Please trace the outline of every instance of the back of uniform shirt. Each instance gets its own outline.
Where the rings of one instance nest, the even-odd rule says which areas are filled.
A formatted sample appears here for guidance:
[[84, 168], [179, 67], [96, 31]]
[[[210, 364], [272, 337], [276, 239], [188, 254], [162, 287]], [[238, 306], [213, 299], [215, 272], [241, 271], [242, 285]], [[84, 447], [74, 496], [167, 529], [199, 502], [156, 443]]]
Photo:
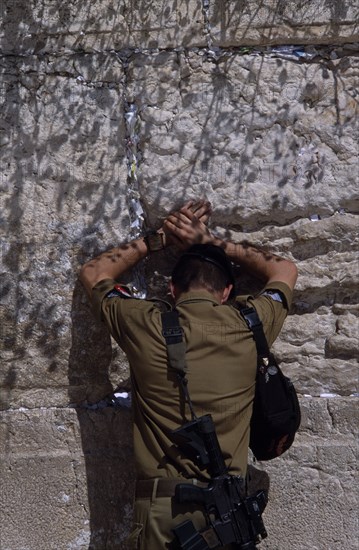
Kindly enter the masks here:
[[[228, 305], [221, 305], [205, 290], [182, 294], [176, 305], [185, 336], [188, 388], [197, 416], [210, 413], [213, 418], [221, 448], [230, 474], [245, 475], [249, 438], [249, 427], [254, 393], [256, 369], [256, 350], [252, 334], [247, 327], [238, 310]], [[185, 404], [175, 374], [169, 370], [167, 362], [167, 349], [162, 333], [161, 313], [154, 303], [143, 300], [106, 297], [113, 288], [114, 281], [106, 280], [95, 286], [93, 299], [95, 310], [100, 311], [113, 336], [127, 355], [130, 364], [133, 389], [134, 425], [134, 444], [137, 475], [139, 479], [158, 477], [195, 477], [206, 480], [209, 476], [206, 471], [202, 471], [175, 446], [171, 432], [190, 419], [190, 412]], [[283, 323], [287, 311], [282, 303], [273, 301], [269, 296], [262, 296], [248, 303], [255, 306], [264, 323], [265, 332], [270, 343], [275, 339]], [[282, 290], [290, 297], [286, 288]]]

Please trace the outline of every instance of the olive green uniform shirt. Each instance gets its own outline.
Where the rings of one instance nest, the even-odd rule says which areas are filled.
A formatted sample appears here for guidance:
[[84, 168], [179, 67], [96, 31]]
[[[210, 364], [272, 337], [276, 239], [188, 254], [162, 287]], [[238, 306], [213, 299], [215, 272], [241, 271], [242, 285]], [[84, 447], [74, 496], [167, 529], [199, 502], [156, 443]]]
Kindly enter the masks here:
[[[185, 403], [174, 373], [168, 369], [166, 342], [162, 334], [161, 311], [156, 303], [145, 300], [113, 296], [115, 281], [107, 279], [98, 283], [93, 289], [92, 300], [95, 313], [105, 321], [112, 335], [128, 357], [131, 370], [134, 423], [134, 447], [137, 475], [138, 479], [189, 477], [208, 479], [209, 475], [178, 451], [170, 434], [185, 422], [191, 420], [188, 407]], [[245, 475], [249, 440], [249, 427], [253, 403], [257, 362], [256, 348], [252, 333], [237, 309], [227, 304], [220, 305], [209, 292], [198, 290], [182, 294], [176, 305], [185, 337], [188, 386], [191, 399], [197, 416], [208, 413], [212, 415], [219, 441], [230, 474]], [[279, 291], [284, 298], [283, 303], [267, 295], [236, 297], [240, 304], [255, 307], [262, 322], [269, 346], [273, 343], [281, 329], [293, 296], [287, 285], [279, 282], [271, 284], [265, 288]]]

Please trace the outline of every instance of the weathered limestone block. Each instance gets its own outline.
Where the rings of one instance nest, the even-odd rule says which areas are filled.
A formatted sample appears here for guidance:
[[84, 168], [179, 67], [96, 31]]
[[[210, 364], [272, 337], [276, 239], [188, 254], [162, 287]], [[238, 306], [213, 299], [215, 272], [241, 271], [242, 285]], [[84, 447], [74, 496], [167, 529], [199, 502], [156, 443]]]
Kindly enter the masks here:
[[248, 232], [274, 220], [279, 225], [289, 224], [300, 217], [312, 215], [329, 216], [339, 208], [357, 211], [356, 171], [357, 155], [354, 124], [356, 109], [354, 94], [358, 60], [352, 57], [349, 64], [300, 64], [272, 58], [247, 55], [234, 55], [214, 62], [194, 53], [179, 56], [166, 52], [153, 57], [144, 67], [143, 58], [134, 56], [128, 76], [129, 99], [137, 103], [142, 123], [140, 134], [142, 188], [148, 210], [152, 213], [154, 204], [160, 204], [163, 214], [174, 197], [168, 190], [173, 189], [179, 202], [190, 195], [206, 194], [215, 207], [215, 222], [226, 226], [230, 221]]
[[3, 0], [0, 10], [2, 25], [0, 32], [0, 43], [2, 51], [13, 54], [63, 53], [69, 51], [98, 51], [120, 50], [128, 48], [150, 48], [203, 47], [210, 44], [223, 47], [245, 45], [294, 44], [316, 44], [349, 43], [358, 40], [358, 8], [353, 0], [337, 1], [313, 0], [309, 2], [272, 1], [258, 4], [255, 0], [244, 0], [233, 2], [190, 0], [155, 0], [124, 0], [118, 4], [111, 0], [91, 2], [87, 1], [75, 2], [65, 0], [59, 5], [51, 0], [25, 2], [21, 0]]
[[56, 409], [52, 408], [2, 412], [0, 423], [1, 460], [0, 481], [0, 523], [1, 527], [0, 544], [2, 550], [19, 550], [23, 548], [46, 550], [65, 548], [76, 550], [88, 548], [90, 543], [96, 548], [121, 549], [131, 521], [132, 507], [133, 473], [131, 459], [132, 453], [130, 413], [125, 410], [106, 409], [94, 411], [83, 409]]
[[302, 425], [293, 447], [282, 457], [267, 463], [261, 463], [261, 467], [270, 475], [270, 494], [269, 503], [264, 516], [269, 535], [268, 539], [262, 543], [264, 548], [281, 550], [287, 547], [301, 549], [310, 547], [318, 550], [330, 548], [338, 548], [344, 545], [352, 550], [356, 548], [357, 542], [355, 534], [357, 522], [355, 511], [357, 507], [357, 493], [355, 489], [358, 411], [354, 412], [355, 398], [302, 399]]
[[180, 46], [190, 46], [194, 44], [204, 46], [206, 42], [203, 29], [203, 18], [200, 0], [182, 0], [178, 1], [158, 0], [154, 3], [150, 0], [125, 0], [117, 3], [110, 0], [93, 2], [89, 1], [74, 2], [66, 0], [59, 4], [51, 0], [26, 2], [19, 0], [4, 0], [1, 7], [2, 25], [0, 32], [0, 45], [5, 53], [18, 54], [22, 53], [38, 54], [51, 53], [62, 54], [69, 51], [94, 52], [114, 50], [118, 51], [128, 48], [164, 48]]
[[359, 312], [357, 307], [355, 313], [347, 311], [338, 317], [336, 324], [336, 333], [329, 337], [326, 343], [326, 352], [328, 357], [334, 357], [344, 359], [354, 357], [358, 358], [358, 350], [357, 346], [358, 342], [359, 326]]
[[[343, 465], [349, 460], [353, 466], [354, 448], [349, 452], [347, 445], [344, 441], [334, 444], [317, 441], [315, 446], [309, 446], [304, 442], [298, 441], [301, 466], [299, 467], [295, 460], [283, 460], [281, 465], [274, 466], [270, 465], [267, 470], [270, 476], [272, 490], [269, 503], [264, 516], [269, 535], [268, 539], [263, 542], [263, 548], [281, 550], [289, 547], [298, 549], [311, 548], [318, 550], [330, 548], [340, 548], [343, 544], [352, 550], [358, 546], [355, 534], [357, 522], [354, 512], [357, 502], [356, 496], [352, 489], [355, 483], [353, 473], [343, 470]], [[318, 464], [306, 466], [304, 462], [305, 450], [310, 454], [317, 453], [320, 457], [333, 465], [333, 473], [323, 472]]]
[[[74, 289], [79, 265], [97, 252], [126, 238], [128, 233], [126, 134], [124, 116], [122, 64], [112, 56], [71, 56], [66, 59], [6, 58], [2, 65], [2, 108], [1, 189], [3, 194], [4, 218], [1, 237], [3, 302], [1, 323], [4, 349], [1, 399], [5, 408], [12, 402], [17, 406], [33, 406], [64, 404], [79, 397], [68, 393], [68, 385], [101, 386], [101, 396], [112, 389], [107, 369], [112, 353], [108, 334], [100, 326], [96, 328], [84, 294], [79, 286]], [[96, 339], [105, 343], [100, 351]], [[87, 390], [82, 386], [82, 393], [86, 398]]]
[[337, 43], [350, 42], [358, 40], [358, 28], [357, 24], [359, 13], [358, 5], [351, 1], [343, 2], [318, 0], [313, 2], [290, 0], [272, 0], [264, 2], [258, 2], [254, 0], [243, 0], [235, 2], [223, 2], [219, 0], [209, 1], [209, 19], [210, 33], [215, 45], [221, 46], [259, 44], [320, 44], [333, 42]]
[[[336, 328], [336, 317], [330, 310], [336, 304], [351, 304], [357, 277], [355, 216], [348, 213], [332, 215], [338, 208], [356, 212], [356, 155], [351, 94], [355, 77], [355, 58], [351, 66], [338, 62], [336, 68], [341, 84], [334, 94], [334, 74], [313, 65], [265, 58], [268, 69], [261, 69], [262, 58], [235, 55], [217, 65], [200, 55], [165, 52], [158, 55], [133, 54], [124, 70], [116, 55], [73, 55], [67, 59], [10, 58], [4, 63], [2, 187], [5, 192], [8, 229], [17, 233], [3, 244], [5, 268], [4, 299], [5, 372], [3, 376], [2, 407], [50, 404], [100, 398], [128, 376], [123, 355], [112, 349], [107, 332], [94, 324], [84, 294], [72, 295], [78, 264], [97, 251], [128, 237], [127, 172], [125, 153], [124, 99], [137, 104], [139, 115], [139, 153], [142, 198], [151, 224], [158, 225], [161, 214], [186, 198], [206, 194], [214, 206], [213, 222], [225, 233], [228, 228], [243, 229], [233, 237], [246, 238], [292, 257], [299, 265], [300, 273], [293, 311], [300, 316], [289, 323], [276, 347], [303, 393], [319, 394], [326, 391], [347, 395], [356, 392], [355, 324], [350, 334]], [[315, 80], [313, 85], [322, 99], [310, 107], [301, 101], [308, 84], [301, 84], [289, 105], [286, 81], [295, 83], [310, 76]], [[304, 221], [313, 212], [327, 219], [313, 222]], [[326, 307], [309, 318], [316, 309]], [[337, 185], [345, 177], [346, 185]], [[278, 140], [284, 128], [284, 139]]]

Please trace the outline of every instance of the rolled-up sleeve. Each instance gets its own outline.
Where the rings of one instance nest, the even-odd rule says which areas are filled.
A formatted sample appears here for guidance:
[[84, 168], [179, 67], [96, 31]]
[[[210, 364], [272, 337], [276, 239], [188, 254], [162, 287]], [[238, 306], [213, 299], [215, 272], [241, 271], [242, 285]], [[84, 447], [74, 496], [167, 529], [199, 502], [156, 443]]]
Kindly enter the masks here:
[[91, 300], [93, 312], [97, 320], [103, 320], [102, 309], [103, 301], [106, 296], [114, 289], [116, 282], [112, 279], [104, 279], [96, 284], [92, 289]]
[[92, 291], [92, 295], [91, 299], [94, 313], [97, 319], [105, 323], [112, 336], [127, 354], [128, 348], [128, 341], [131, 340], [138, 324], [142, 325], [146, 322], [151, 325], [151, 318], [150, 313], [154, 308], [154, 304], [145, 300], [132, 297], [128, 289], [124, 286], [111, 279], [105, 279], [96, 284]]
[[[235, 299], [240, 303], [242, 307], [253, 307], [257, 310], [258, 315], [262, 322], [265, 335], [269, 346], [271, 346], [279, 334], [289, 310], [292, 302], [292, 292], [288, 286], [282, 282], [272, 282], [263, 289], [260, 294], [254, 297], [249, 295], [245, 296], [239, 296]], [[278, 301], [277, 296], [271, 296], [271, 292], [277, 293], [280, 298]]]

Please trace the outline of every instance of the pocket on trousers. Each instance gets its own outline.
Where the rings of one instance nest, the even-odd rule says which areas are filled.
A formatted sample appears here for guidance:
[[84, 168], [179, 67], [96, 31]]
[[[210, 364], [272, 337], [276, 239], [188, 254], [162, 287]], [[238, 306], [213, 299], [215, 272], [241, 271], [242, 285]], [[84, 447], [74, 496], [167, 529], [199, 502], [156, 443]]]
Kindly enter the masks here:
[[141, 539], [141, 535], [143, 530], [143, 525], [138, 523], [135, 523], [132, 531], [127, 539], [127, 543], [130, 550], [140, 550]]

